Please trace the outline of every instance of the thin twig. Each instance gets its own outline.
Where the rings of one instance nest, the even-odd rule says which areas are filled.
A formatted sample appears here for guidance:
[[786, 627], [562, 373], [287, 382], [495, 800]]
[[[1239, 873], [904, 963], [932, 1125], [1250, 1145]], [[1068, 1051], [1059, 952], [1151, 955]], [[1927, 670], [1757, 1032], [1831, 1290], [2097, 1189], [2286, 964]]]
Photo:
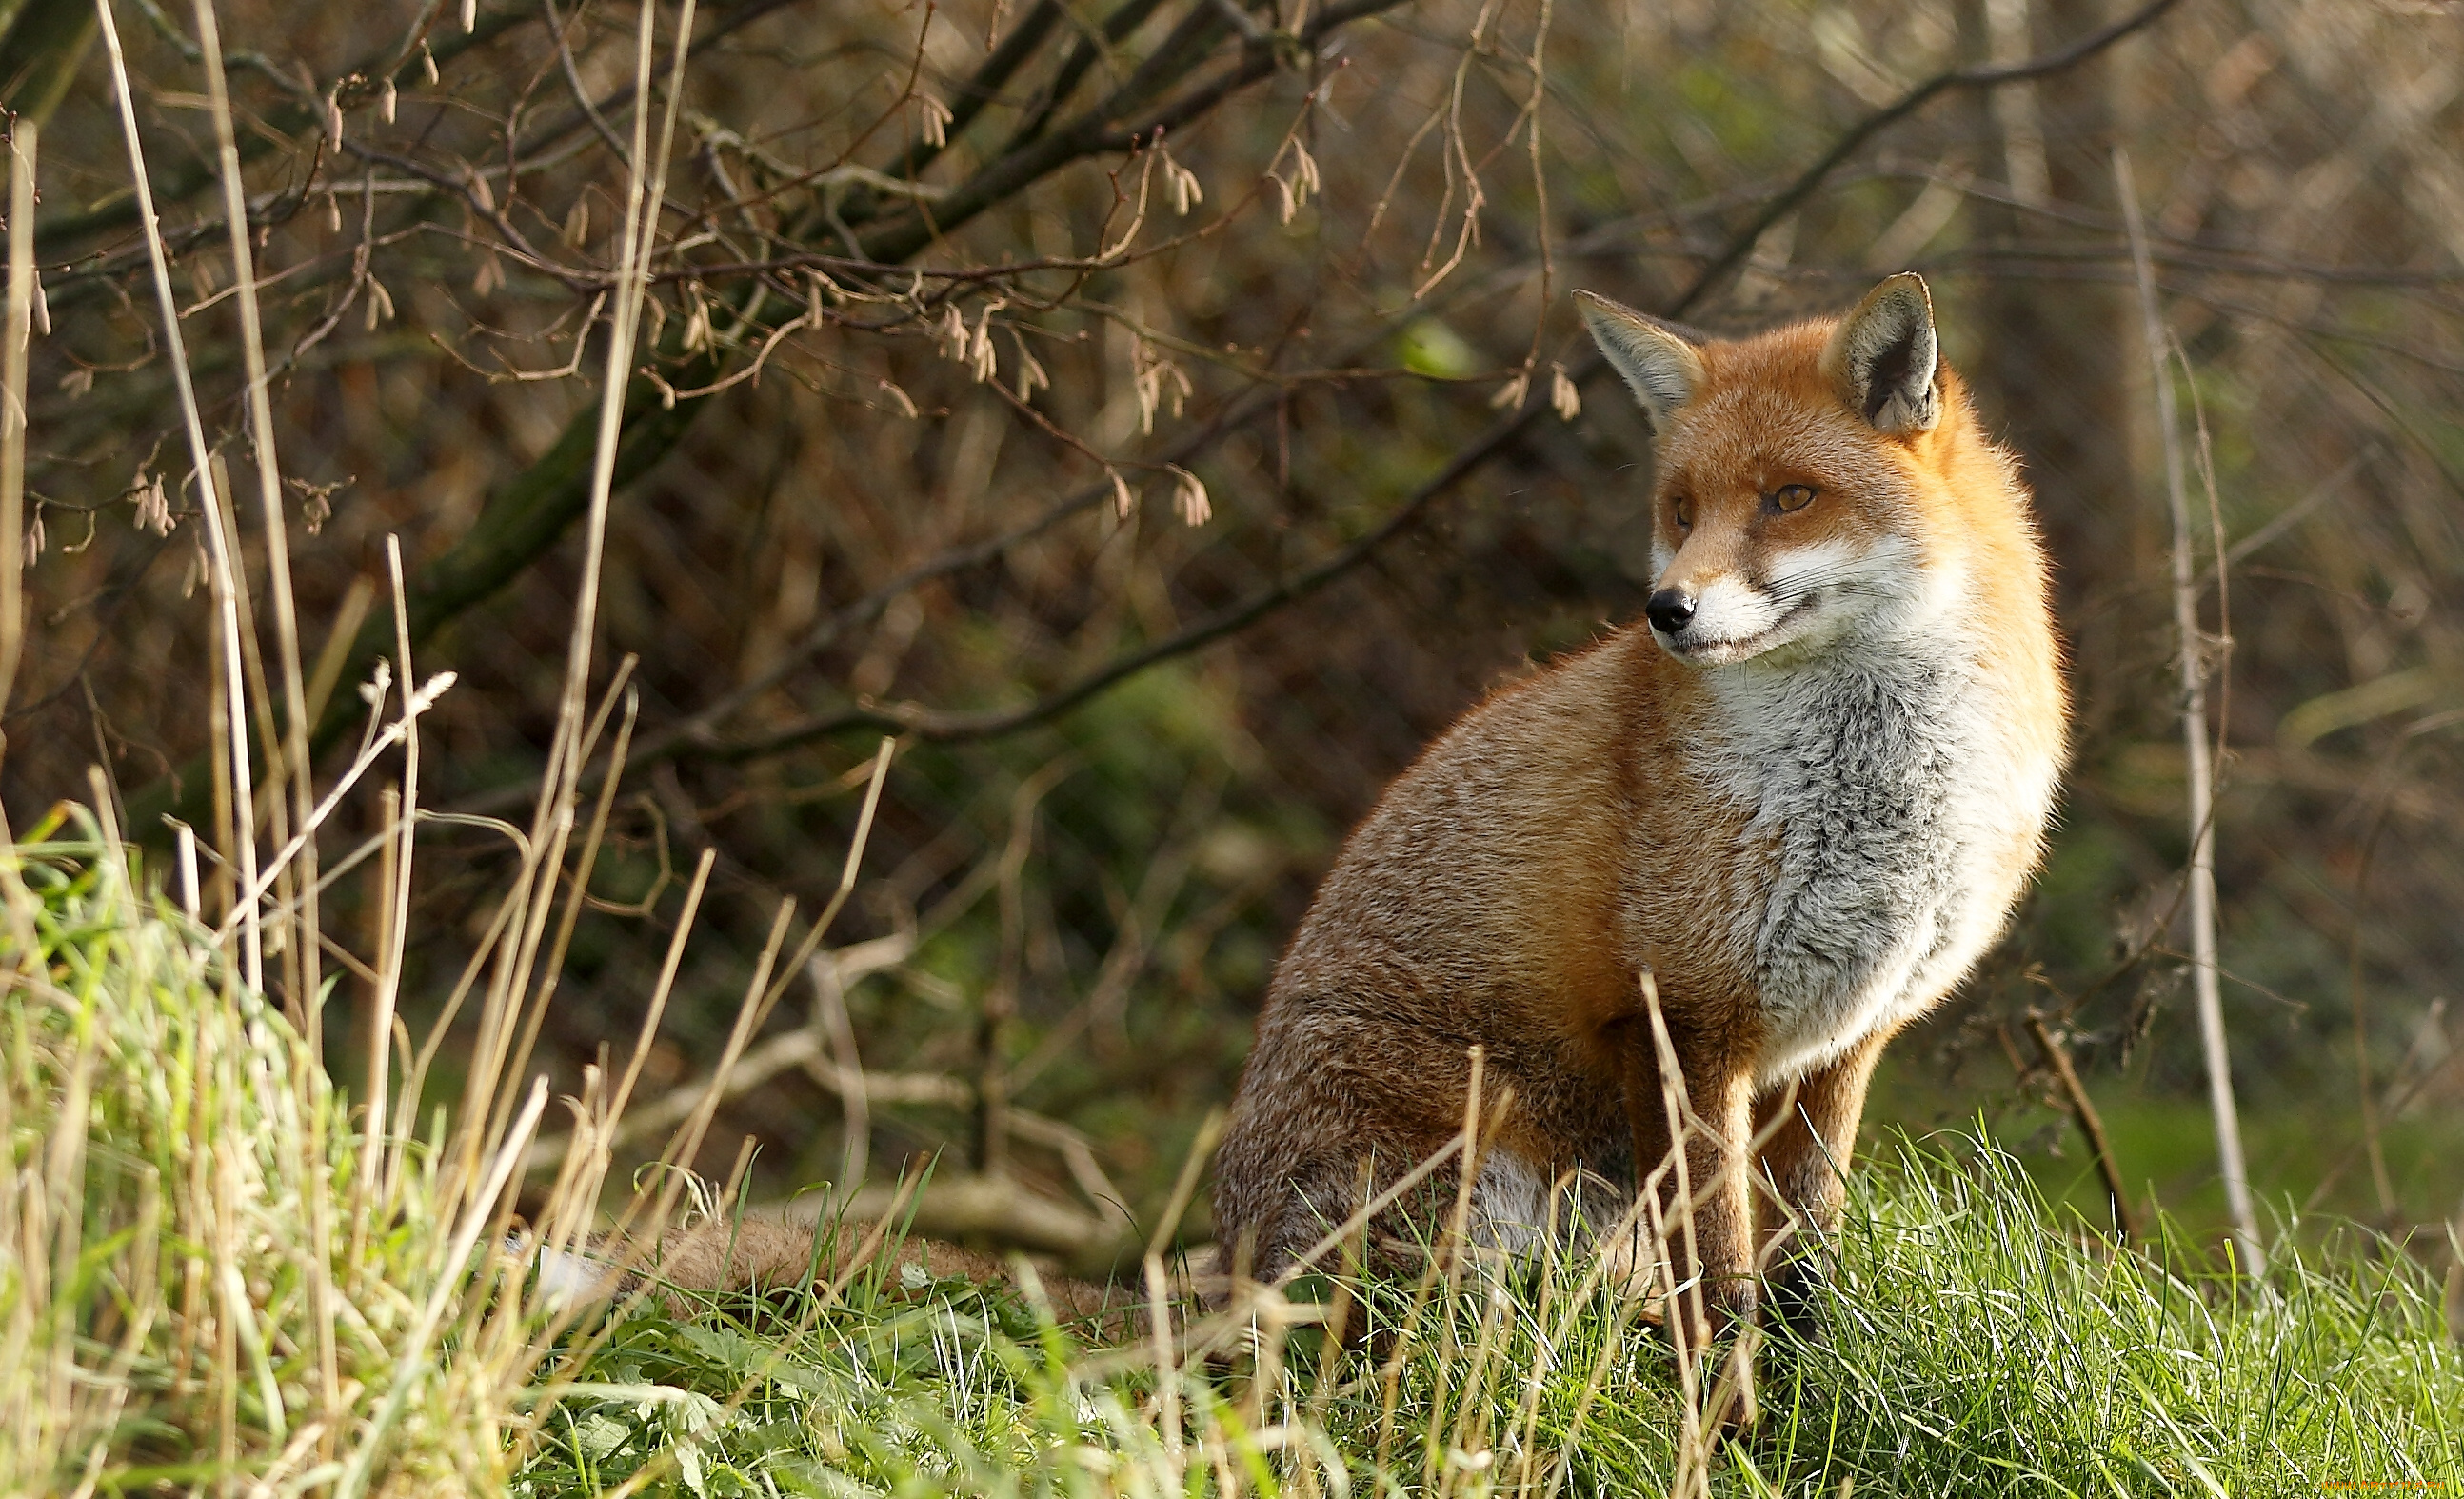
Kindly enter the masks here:
[[2131, 237], [2144, 335], [2154, 386], [2172, 531], [2171, 566], [2188, 788], [2188, 822], [2191, 851], [2187, 876], [2193, 982], [2223, 1181], [2242, 1269], [2255, 1277], [2265, 1274], [2265, 1259], [2252, 1202], [2233, 1091], [2217, 972], [2212, 773], [2208, 734], [2206, 637], [2200, 626], [2185, 468], [2166, 335], [2127, 154], [2117, 147], [2112, 161], [2117, 188]]
[[555, 11], [554, 0], [540, 0], [549, 33], [555, 47], [561, 70], [574, 102], [602, 140], [622, 159], [627, 156], [627, 148], [592, 100], [581, 77], [572, 53], [565, 36], [564, 23]]
[[2073, 1065], [2066, 1043], [2053, 1036], [2041, 1013], [2032, 1008], [2025, 1021], [2035, 1041], [2058, 1082], [2067, 1104], [2089, 1145], [2108, 1194], [2115, 1229], [2127, 1243], [2141, 1239], [2133, 1207], [2103, 1125]]

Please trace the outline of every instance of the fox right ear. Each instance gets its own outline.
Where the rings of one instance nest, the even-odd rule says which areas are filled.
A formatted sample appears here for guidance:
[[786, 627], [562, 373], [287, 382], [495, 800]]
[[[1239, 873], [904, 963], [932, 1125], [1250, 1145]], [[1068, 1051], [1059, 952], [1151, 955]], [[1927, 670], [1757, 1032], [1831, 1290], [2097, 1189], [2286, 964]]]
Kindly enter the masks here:
[[1940, 422], [1941, 407], [1937, 386], [1938, 344], [1929, 295], [1922, 276], [1903, 272], [1881, 282], [1837, 325], [1820, 362], [1850, 406], [1881, 433], [1905, 434], [1931, 430]]
[[1602, 354], [1623, 378], [1657, 427], [1664, 430], [1670, 415], [1700, 390], [1705, 381], [1705, 366], [1692, 344], [1655, 320], [1619, 303], [1584, 290], [1574, 293], [1585, 324]]

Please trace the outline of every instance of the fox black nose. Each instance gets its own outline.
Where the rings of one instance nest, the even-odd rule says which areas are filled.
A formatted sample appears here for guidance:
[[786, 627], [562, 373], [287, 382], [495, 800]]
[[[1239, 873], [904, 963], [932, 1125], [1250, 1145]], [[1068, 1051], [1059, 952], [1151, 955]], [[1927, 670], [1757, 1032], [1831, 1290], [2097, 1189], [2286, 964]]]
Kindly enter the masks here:
[[1647, 602], [1645, 612], [1650, 625], [1662, 633], [1672, 635], [1683, 630], [1695, 615], [1698, 602], [1690, 595], [1677, 587], [1660, 589]]

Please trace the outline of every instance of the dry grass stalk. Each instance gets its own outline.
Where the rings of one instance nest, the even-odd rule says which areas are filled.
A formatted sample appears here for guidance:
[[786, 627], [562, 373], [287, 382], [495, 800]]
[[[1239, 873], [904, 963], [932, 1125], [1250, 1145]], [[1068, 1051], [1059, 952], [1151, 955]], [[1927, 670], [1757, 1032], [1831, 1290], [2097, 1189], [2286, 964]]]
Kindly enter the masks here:
[[38, 128], [31, 119], [20, 119], [11, 131], [6, 319], [0, 344], [0, 715], [7, 710], [23, 645], [24, 480], [27, 423], [28, 361], [34, 285], [33, 257], [33, 204]]
[[[615, 461], [645, 299], [693, 19], [693, 0], [687, 0], [677, 17], [666, 108], [655, 148], [649, 137], [649, 111], [636, 108], [627, 174], [627, 202], [584, 531], [584, 558], [547, 778], [537, 804], [513, 902], [522, 915], [511, 927], [516, 938], [500, 949], [483, 1006], [452, 1157], [462, 1182], [475, 1182], [477, 1162], [499, 1145], [505, 1125], [498, 1086], [508, 1065], [516, 1063], [525, 996], [532, 994], [575, 821], [579, 776], [600, 724], [587, 714], [587, 683], [596, 638], [597, 594]], [[634, 82], [637, 99], [650, 98], [656, 11], [646, 7], [637, 20]], [[572, 875], [577, 890], [587, 883], [593, 848]]]
[[[365, 1134], [353, 1210], [356, 1235], [380, 1193], [381, 1165], [386, 1154], [382, 1144], [388, 1120], [387, 1092], [391, 1075], [393, 1034], [407, 944], [414, 853], [413, 833], [419, 783], [420, 739], [415, 732], [405, 738], [402, 780], [384, 799], [386, 815], [381, 835], [388, 841], [382, 893], [384, 944], [377, 957], [378, 979], [370, 1008], [367, 1047]], [[399, 537], [387, 537], [387, 560], [394, 606], [398, 669], [407, 691], [415, 678], [407, 629], [407, 604]]]
[[[1658, 992], [1655, 974], [1646, 966], [1639, 979], [1655, 1052], [1669, 1144], [1668, 1159], [1645, 1181], [1638, 1182], [1637, 1197], [1645, 1202], [1655, 1228], [1649, 1239], [1671, 1291], [1665, 1320], [1678, 1352], [1676, 1363], [1681, 1397], [1678, 1467], [1670, 1488], [1672, 1499], [1688, 1499], [1707, 1493], [1709, 1449], [1715, 1425], [1711, 1395], [1704, 1389], [1693, 1339], [1709, 1329], [1696, 1227], [1696, 1204], [1719, 1190], [1718, 1177], [1697, 1188], [1691, 1181], [1687, 1147], [1703, 1124], [1693, 1111]], [[1676, 1225], [1661, 1222], [1659, 1179], [1663, 1171], [1673, 1175]], [[1677, 1240], [1683, 1242], [1682, 1260], [1671, 1252]]]
[[[266, 747], [271, 779], [288, 779], [295, 819], [304, 827], [315, 796], [308, 755], [306, 696], [275, 435], [273, 424], [263, 330], [247, 201], [218, 29], [211, 0], [196, 0], [195, 12], [218, 154], [218, 163], [241, 327], [240, 346], [247, 382], [248, 418], [265, 532], [270, 603], [274, 618], [286, 733], [278, 758], [271, 738]], [[298, 1011], [305, 1017], [312, 1050], [321, 1055], [319, 949], [316, 940], [294, 938], [284, 949], [298, 968], [293, 979]], [[315, 932], [317, 850], [312, 839], [299, 847], [296, 880], [302, 908], [293, 916], [300, 932]]]
[[[287, 913], [284, 957], [296, 1012], [304, 1022], [309, 1056], [321, 1064], [323, 1047], [315, 783], [309, 756], [306, 695], [256, 276], [250, 237], [251, 223], [218, 27], [211, 0], [196, 0], [194, 8], [213, 127], [241, 329], [240, 344], [247, 383], [248, 421], [262, 514], [286, 737], [278, 756], [271, 733], [264, 746], [273, 780], [287, 780], [298, 836], [277, 866], [287, 868], [297, 905]], [[306, 1264], [310, 1314], [316, 1333], [319, 1404], [324, 1421], [338, 1420], [345, 1405], [334, 1323], [339, 1298], [332, 1281], [330, 1256], [318, 1255]], [[321, 1244], [334, 1236], [333, 1180], [320, 1167], [327, 1155], [323, 1111], [309, 1110], [309, 1126], [298, 1141], [297, 1178], [307, 1198], [311, 1235]], [[330, 1456], [336, 1444], [329, 1437], [319, 1447]]]
[[[205, 519], [210, 583], [219, 628], [216, 641], [223, 690], [216, 705], [222, 720], [217, 751], [225, 755], [231, 812], [223, 858], [235, 866], [243, 890], [257, 887], [256, 811], [247, 724], [250, 714], [240, 620], [244, 578], [231, 550], [231, 531], [215, 479], [216, 467], [195, 393], [180, 315], [140, 133], [124, 54], [108, 0], [95, 0], [164, 328], [165, 353], [173, 380]], [[238, 905], [242, 943], [241, 978], [253, 991], [263, 992], [263, 937], [256, 899], [249, 898]], [[217, 776], [217, 795], [225, 788]]]

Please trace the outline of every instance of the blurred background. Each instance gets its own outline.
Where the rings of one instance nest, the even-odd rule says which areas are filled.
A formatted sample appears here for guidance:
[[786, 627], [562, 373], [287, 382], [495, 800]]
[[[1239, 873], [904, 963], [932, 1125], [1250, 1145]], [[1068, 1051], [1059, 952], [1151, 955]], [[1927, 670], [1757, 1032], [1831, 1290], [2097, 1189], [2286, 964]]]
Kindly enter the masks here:
[[[1274, 959], [1345, 832], [1420, 746], [1490, 689], [1632, 618], [1648, 589], [1648, 427], [1590, 359], [1567, 294], [1583, 286], [1717, 334], [1842, 307], [1890, 271], [1927, 276], [1947, 351], [2035, 485], [2079, 702], [2075, 760], [2046, 870], [1997, 954], [1938, 1016], [1894, 1047], [1866, 1131], [1985, 1131], [2101, 1223], [2107, 1201], [2029, 1015], [2085, 1079], [2132, 1195], [2214, 1235], [2223, 1219], [2181, 919], [2189, 835], [2162, 430], [2115, 160], [2126, 154], [2175, 376], [2219, 771], [2216, 832], [2224, 1009], [2262, 1214], [2352, 1216], [2432, 1250], [2464, 1206], [2464, 1026], [2452, 1012], [2464, 939], [2464, 53], [2453, 5], [2384, 0], [1578, 2], [1561, 0], [707, 0], [691, 15], [641, 363], [607, 533], [596, 676], [631, 740], [535, 1058], [566, 1089], [640, 1030], [699, 858], [713, 869], [635, 1102], [671, 1124], [715, 1065], [784, 899], [808, 915], [837, 889], [882, 739], [896, 739], [848, 906], [754, 1037], [697, 1166], [759, 1200], [936, 1164], [925, 1226], [1099, 1266], [1141, 1237], [1237, 1075]], [[637, 10], [612, 2], [240, 4], [220, 11], [256, 237], [299, 629], [327, 783], [363, 734], [362, 684], [395, 640], [385, 540], [400, 538], [419, 671], [459, 673], [426, 723], [405, 1017], [413, 1039], [445, 1023], [428, 1096], [453, 1093], [475, 1001], [446, 1014], [509, 887], [559, 703], [636, 111]], [[101, 766], [136, 835], [164, 845], [167, 815], [229, 849], [231, 813], [206, 799], [218, 671], [202, 514], [94, 11], [31, 0], [0, 12], [0, 87], [42, 130], [22, 659], [7, 707], [0, 795], [20, 833]], [[135, 0], [115, 7], [202, 411], [232, 494], [253, 496], [237, 315], [194, 11]], [[339, 1076], [360, 1069], [384, 921], [373, 858], [325, 887], [322, 1037]], [[254, 502], [239, 505], [256, 654], [272, 650], [268, 541]], [[381, 826], [398, 754], [336, 816], [327, 869]], [[682, 11], [659, 9], [648, 121], [656, 146]]]

